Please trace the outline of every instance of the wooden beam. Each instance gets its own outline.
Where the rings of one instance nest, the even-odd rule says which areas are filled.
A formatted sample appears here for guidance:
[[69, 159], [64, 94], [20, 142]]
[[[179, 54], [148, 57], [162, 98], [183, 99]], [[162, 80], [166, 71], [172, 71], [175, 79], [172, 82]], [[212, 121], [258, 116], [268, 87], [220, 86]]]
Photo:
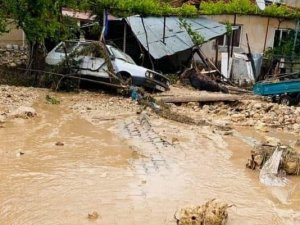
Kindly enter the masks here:
[[210, 95], [212, 96], [206, 95], [202, 95], [204, 96], [185, 96], [169, 97], [165, 97], [158, 99], [164, 103], [180, 103], [199, 102], [230, 102], [237, 101], [241, 99], [241, 97], [236, 95]]

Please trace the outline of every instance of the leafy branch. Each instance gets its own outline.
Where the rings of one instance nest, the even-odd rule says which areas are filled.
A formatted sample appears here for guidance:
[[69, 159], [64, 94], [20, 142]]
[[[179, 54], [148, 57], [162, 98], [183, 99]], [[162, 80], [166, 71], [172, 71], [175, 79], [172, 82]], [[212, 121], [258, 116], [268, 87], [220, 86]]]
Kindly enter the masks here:
[[197, 32], [196, 32], [192, 29], [191, 24], [188, 23], [185, 19], [181, 18], [179, 18], [180, 22], [180, 27], [183, 28], [181, 27], [185, 28], [185, 29], [191, 38], [193, 42], [196, 46], [198, 46], [202, 45], [205, 41], [204, 37]]

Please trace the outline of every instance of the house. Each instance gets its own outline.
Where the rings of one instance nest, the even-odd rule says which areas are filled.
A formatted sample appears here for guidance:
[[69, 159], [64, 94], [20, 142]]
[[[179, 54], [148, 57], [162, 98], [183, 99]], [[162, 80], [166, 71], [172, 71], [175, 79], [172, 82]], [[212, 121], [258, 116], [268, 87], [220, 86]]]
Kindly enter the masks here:
[[[300, 28], [297, 20], [293, 19], [270, 17], [255, 15], [243, 15], [238, 13], [230, 15], [226, 14], [222, 15], [206, 15], [209, 19], [223, 23], [231, 23], [233, 30], [232, 38], [225, 35], [217, 39], [204, 44], [202, 48], [208, 57], [215, 60], [223, 52], [228, 52], [228, 44], [231, 45], [229, 50], [235, 52], [239, 53], [248, 51], [247, 40], [246, 36], [248, 36], [249, 43], [251, 47], [252, 52], [257, 53], [262, 53], [269, 48], [273, 48], [279, 46], [284, 38], [293, 31]], [[274, 2], [278, 4], [283, 4], [292, 7], [300, 7], [300, 0], [264, 0], [268, 4]], [[178, 6], [180, 1], [182, 3], [190, 2], [187, 0], [176, 0], [172, 1]], [[201, 0], [201, 3], [207, 1], [209, 0]], [[256, 0], [251, 0], [254, 5]], [[228, 38], [232, 39], [228, 42]]]
[[[174, 16], [156, 17], [151, 17], [132, 16], [122, 19], [110, 19], [107, 28], [106, 40], [112, 42], [125, 52], [131, 56], [137, 64], [142, 65], [148, 68], [160, 71], [166, 73], [172, 73], [177, 72], [187, 67], [192, 57], [192, 52], [195, 45], [187, 31], [181, 24], [179, 17]], [[196, 18], [185, 18], [186, 22], [190, 25], [193, 31], [199, 34], [203, 37], [204, 41], [208, 41], [224, 35], [227, 31], [225, 25], [209, 19], [203, 16], [200, 16]]]
[[[244, 52], [248, 52], [247, 39], [248, 35], [249, 44], [253, 53], [262, 53], [269, 48], [273, 48], [279, 46], [284, 38], [286, 37], [291, 30], [295, 30], [297, 26], [297, 21], [292, 19], [271, 18], [254, 15], [215, 15], [213, 16], [206, 16], [209, 18], [216, 21], [226, 21], [232, 24], [233, 28], [235, 28], [233, 31], [233, 41], [229, 43], [233, 45], [233, 51], [240, 53]], [[213, 41], [207, 43], [202, 46], [202, 50], [206, 53], [207, 57], [215, 59], [216, 55], [216, 48], [219, 53], [226, 52], [228, 51], [228, 47], [227, 36], [223, 36]]]
[[[278, 73], [291, 72], [289, 73], [300, 71], [299, 64], [294, 61], [300, 61], [299, 52], [300, 37], [299, 33], [300, 25], [299, 20], [294, 19], [270, 17], [255, 15], [212, 15], [207, 17], [216, 21], [225, 21], [231, 24], [234, 29], [230, 37], [226, 35], [215, 40], [204, 44], [201, 48], [208, 58], [215, 62], [226, 76], [232, 78], [239, 83], [246, 81], [247, 82], [252, 82], [258, 79], [263, 79], [268, 74], [272, 74], [277, 66], [280, 68]], [[239, 66], [234, 66], [235, 61], [235, 57], [241, 57], [238, 53], [250, 53], [260, 55], [271, 49], [278, 49], [288, 40], [295, 50], [297, 54], [289, 54], [287, 58], [285, 53], [282, 51], [278, 51], [271, 62], [263, 65], [262, 71], [254, 66], [252, 68], [256, 72], [249, 72], [244, 76], [243, 72], [239, 72], [237, 76], [234, 69]], [[228, 59], [233, 57], [233, 65], [229, 66]], [[298, 2], [294, 2], [294, 6], [298, 6]], [[233, 73], [230, 75], [230, 69]], [[244, 67], [246, 69], [246, 63]]]

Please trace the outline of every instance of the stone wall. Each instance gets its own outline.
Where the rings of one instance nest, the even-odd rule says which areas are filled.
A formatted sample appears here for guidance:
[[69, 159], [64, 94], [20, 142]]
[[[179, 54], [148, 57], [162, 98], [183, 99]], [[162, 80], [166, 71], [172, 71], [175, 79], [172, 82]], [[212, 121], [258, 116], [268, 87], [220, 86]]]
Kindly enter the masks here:
[[6, 67], [13, 68], [19, 66], [26, 65], [28, 58], [28, 50], [25, 48], [21, 47], [17, 45], [8, 45], [5, 47], [1, 47], [0, 50], [0, 67]]

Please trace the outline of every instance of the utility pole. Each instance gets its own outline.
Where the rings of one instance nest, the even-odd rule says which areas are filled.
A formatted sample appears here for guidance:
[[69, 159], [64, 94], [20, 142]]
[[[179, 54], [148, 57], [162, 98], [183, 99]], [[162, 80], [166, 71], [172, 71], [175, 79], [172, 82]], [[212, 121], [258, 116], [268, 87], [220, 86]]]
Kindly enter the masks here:
[[295, 31], [295, 35], [293, 47], [293, 54], [295, 54], [295, 53], [297, 42], [299, 31], [300, 21], [298, 18]]

